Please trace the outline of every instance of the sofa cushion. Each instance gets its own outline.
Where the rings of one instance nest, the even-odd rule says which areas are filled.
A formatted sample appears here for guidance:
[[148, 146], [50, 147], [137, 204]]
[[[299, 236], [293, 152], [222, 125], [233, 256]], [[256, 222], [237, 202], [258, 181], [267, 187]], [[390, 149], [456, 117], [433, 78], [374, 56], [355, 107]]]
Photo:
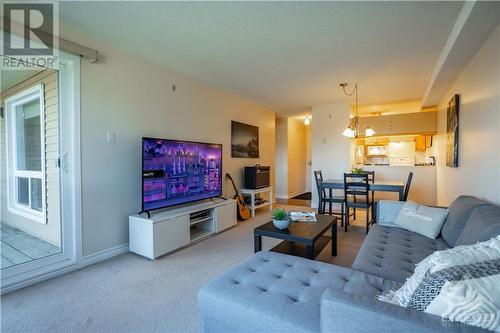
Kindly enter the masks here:
[[375, 224], [370, 230], [357, 255], [352, 267], [354, 269], [392, 280], [402, 282], [407, 278], [413, 274], [416, 265], [427, 256], [437, 250], [443, 250], [449, 248], [442, 238], [432, 239], [401, 228], [388, 227]]
[[450, 210], [444, 208], [430, 207], [418, 204], [412, 201], [407, 201], [400, 211], [395, 221], [395, 224], [408, 230], [412, 231], [429, 238], [436, 239], [439, 234], [440, 234], [442, 226]]
[[491, 204], [477, 207], [472, 213], [455, 245], [469, 245], [488, 240], [500, 234], [500, 206], [492, 205]]
[[472, 196], [460, 196], [456, 199], [455, 199], [449, 207], [449, 214], [442, 228], [441, 233], [443, 239], [452, 247], [456, 245], [456, 242], [460, 236], [468, 220], [472, 213], [478, 206], [488, 204], [484, 201]]
[[440, 316], [449, 321], [455, 321], [500, 332], [500, 289], [496, 287], [500, 284], [500, 235], [490, 240], [472, 245], [462, 245], [442, 251], [436, 251], [418, 264], [413, 275], [406, 281], [400, 289], [377, 296], [379, 300]]
[[342, 290], [349, 293], [373, 297], [392, 288], [398, 288], [401, 284], [396, 282], [338, 266], [287, 255], [266, 251], [258, 253], [227, 272], [211, 281], [199, 290], [198, 304], [205, 321], [216, 322], [218, 327], [225, 327], [230, 331], [265, 332], [320, 332], [320, 309], [321, 297], [326, 289]]

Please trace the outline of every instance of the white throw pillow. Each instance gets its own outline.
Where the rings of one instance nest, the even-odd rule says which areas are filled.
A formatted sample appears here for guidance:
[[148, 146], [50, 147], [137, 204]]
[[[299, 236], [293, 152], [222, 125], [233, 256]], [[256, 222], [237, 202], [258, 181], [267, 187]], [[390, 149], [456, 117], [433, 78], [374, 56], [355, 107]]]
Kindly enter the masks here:
[[437, 251], [427, 257], [418, 264], [413, 275], [409, 277], [400, 289], [391, 291], [377, 297], [379, 300], [440, 316], [446, 320], [464, 323], [500, 333], [500, 269], [500, 235], [491, 240], [473, 245], [465, 245], [442, 251]]
[[408, 201], [402, 207], [395, 221], [395, 224], [406, 229], [430, 238], [435, 239], [439, 234], [449, 211], [448, 209], [442, 208], [431, 207], [420, 205], [412, 201]]

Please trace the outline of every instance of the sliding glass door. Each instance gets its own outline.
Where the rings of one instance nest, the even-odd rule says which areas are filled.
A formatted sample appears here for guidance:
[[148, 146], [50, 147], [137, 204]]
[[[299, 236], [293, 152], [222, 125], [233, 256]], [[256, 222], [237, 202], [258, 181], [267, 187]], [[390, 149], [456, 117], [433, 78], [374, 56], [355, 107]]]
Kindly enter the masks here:
[[71, 103], [74, 99], [74, 78], [72, 74], [75, 64], [61, 62], [59, 69], [38, 68], [31, 70], [1, 70], [1, 93], [2, 115], [0, 119], [0, 225], [2, 293], [18, 286], [75, 263], [77, 252], [77, 230], [75, 204], [79, 188], [76, 179], [75, 168], [70, 168], [69, 163], [75, 160], [78, 141], [74, 143], [75, 117]]

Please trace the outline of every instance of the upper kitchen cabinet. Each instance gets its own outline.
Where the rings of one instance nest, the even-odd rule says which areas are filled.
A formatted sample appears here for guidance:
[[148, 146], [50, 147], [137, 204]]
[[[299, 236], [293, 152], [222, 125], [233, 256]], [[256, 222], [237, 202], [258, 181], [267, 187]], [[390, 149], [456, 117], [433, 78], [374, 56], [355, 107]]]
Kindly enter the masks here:
[[415, 138], [416, 146], [416, 151], [424, 151], [428, 148], [432, 147], [432, 143], [433, 139], [432, 135], [420, 135]]
[[415, 140], [415, 147], [416, 151], [425, 151], [426, 149], [426, 136], [419, 135], [421, 136], [417, 136]]
[[425, 144], [426, 148], [428, 148], [432, 147], [433, 141], [433, 136], [429, 135], [426, 135], [425, 138]]
[[367, 137], [364, 141], [365, 145], [385, 145], [389, 143], [389, 138], [385, 137]]
[[420, 112], [416, 113], [412, 113], [373, 117], [363, 117], [359, 119], [360, 128], [364, 128], [366, 126], [370, 126], [375, 131], [377, 136], [388, 135], [417, 134], [435, 134], [437, 131], [437, 112]]

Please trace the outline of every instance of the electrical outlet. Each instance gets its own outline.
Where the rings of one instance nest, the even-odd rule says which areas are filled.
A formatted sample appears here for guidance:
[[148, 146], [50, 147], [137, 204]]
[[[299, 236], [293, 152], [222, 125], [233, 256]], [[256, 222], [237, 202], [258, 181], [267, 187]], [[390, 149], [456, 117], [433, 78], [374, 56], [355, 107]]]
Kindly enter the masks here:
[[322, 143], [325, 144], [328, 142], [328, 139], [325, 137], [322, 138]]
[[111, 131], [108, 131], [107, 134], [107, 142], [110, 144], [112, 144], [116, 143], [116, 136], [115, 132]]

